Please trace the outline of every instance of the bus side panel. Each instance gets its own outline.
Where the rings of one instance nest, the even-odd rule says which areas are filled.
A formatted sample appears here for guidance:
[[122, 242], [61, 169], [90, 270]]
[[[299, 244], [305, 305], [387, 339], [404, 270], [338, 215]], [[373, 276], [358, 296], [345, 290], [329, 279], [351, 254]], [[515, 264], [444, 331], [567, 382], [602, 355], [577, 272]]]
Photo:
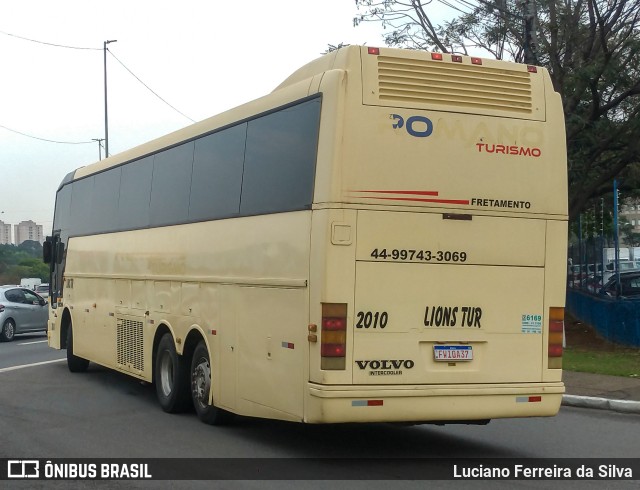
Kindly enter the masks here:
[[238, 403], [246, 405], [242, 412], [254, 413], [256, 404], [289, 414], [301, 420], [303, 413], [303, 366], [306, 360], [307, 296], [307, 289], [290, 289], [255, 287], [238, 287], [237, 291], [238, 303], [237, 315], [238, 327]]
[[[568, 225], [567, 221], [550, 221], [547, 221], [547, 230], [546, 234], [547, 240], [546, 250], [545, 289], [545, 295], [544, 299], [545, 307], [545, 313], [548, 315], [550, 307], [564, 307], [566, 298], [566, 285], [567, 255], [566, 238], [568, 235]], [[548, 369], [548, 356], [544, 357], [544, 381], [560, 381], [562, 377], [562, 369]], [[546, 329], [544, 343], [548, 346], [548, 329]]]
[[[309, 323], [316, 328], [316, 341], [309, 342], [309, 381], [324, 384], [338, 384], [347, 385], [352, 383], [352, 363], [353, 328], [348, 327], [353, 324], [354, 314], [354, 293], [356, 254], [356, 227], [357, 210], [326, 209], [328, 210], [313, 210], [312, 225], [309, 299]], [[346, 369], [340, 370], [321, 370], [321, 353], [322, 331], [321, 327], [323, 303], [347, 304]]]

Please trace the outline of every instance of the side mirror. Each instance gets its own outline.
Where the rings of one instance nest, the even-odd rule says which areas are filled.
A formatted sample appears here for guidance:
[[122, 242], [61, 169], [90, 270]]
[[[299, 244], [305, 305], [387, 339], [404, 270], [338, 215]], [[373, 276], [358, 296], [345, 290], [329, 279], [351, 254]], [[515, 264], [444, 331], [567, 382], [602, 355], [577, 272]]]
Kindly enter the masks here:
[[44, 263], [48, 264], [51, 263], [52, 259], [52, 251], [53, 247], [52, 238], [53, 237], [47, 236], [45, 241], [43, 244], [43, 259]]
[[44, 306], [48, 304], [47, 300], [43, 299], [39, 299], [41, 300], [39, 302], [40, 306]]
[[64, 248], [64, 243], [60, 242], [58, 242], [56, 249], [56, 263], [60, 265], [63, 261], [64, 257], [65, 246]]

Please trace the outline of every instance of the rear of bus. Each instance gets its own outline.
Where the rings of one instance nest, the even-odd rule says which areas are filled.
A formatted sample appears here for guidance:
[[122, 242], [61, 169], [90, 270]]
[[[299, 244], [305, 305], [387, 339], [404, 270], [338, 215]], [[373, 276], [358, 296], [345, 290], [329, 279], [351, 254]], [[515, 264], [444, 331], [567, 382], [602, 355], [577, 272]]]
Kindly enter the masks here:
[[[564, 123], [560, 98], [552, 87], [548, 73], [542, 68], [463, 56], [379, 48], [350, 47], [336, 54], [332, 72], [326, 71], [320, 89], [323, 93], [323, 122], [314, 202], [310, 283], [309, 372], [305, 417], [307, 422], [390, 421], [479, 422], [502, 417], [552, 416], [558, 412], [564, 387], [561, 378], [562, 341], [567, 225], [567, 185]], [[322, 139], [333, 142], [331, 156], [323, 155]], [[326, 113], [335, 112], [335, 127], [327, 127]], [[332, 163], [323, 167], [323, 157]]]

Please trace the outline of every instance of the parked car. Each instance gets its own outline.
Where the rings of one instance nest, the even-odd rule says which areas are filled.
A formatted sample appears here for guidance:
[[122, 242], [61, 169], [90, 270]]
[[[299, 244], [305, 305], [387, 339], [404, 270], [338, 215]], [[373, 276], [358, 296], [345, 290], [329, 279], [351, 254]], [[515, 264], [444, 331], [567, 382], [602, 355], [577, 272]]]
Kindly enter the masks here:
[[36, 285], [35, 291], [37, 294], [46, 299], [49, 297], [49, 285], [48, 283], [44, 283], [37, 286]]
[[603, 279], [602, 275], [595, 275], [591, 274], [588, 278], [582, 280], [580, 284], [580, 288], [588, 291], [592, 293], [597, 293], [601, 288], [603, 284]]
[[619, 297], [640, 298], [640, 270], [632, 270], [628, 271], [620, 272], [620, 287], [618, 287], [617, 278], [615, 274], [610, 278], [600, 291], [604, 295], [615, 297]]
[[31, 332], [43, 331], [47, 331], [48, 315], [48, 303], [45, 299], [30, 289], [20, 287], [11, 286], [7, 287], [0, 287], [0, 341], [5, 342], [12, 341], [16, 334]]

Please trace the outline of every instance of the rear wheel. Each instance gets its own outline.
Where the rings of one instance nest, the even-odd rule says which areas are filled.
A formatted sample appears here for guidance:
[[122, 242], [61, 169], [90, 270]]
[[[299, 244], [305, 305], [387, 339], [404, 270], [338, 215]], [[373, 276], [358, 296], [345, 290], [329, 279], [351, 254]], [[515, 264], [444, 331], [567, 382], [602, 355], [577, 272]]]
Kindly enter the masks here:
[[16, 325], [13, 319], [7, 319], [4, 323], [0, 332], [0, 341], [5, 342], [9, 342], [14, 340], [15, 334], [15, 329]]
[[211, 390], [211, 371], [209, 355], [207, 347], [204, 341], [200, 341], [194, 351], [191, 364], [191, 395], [195, 409], [200, 420], [208, 424], [215, 425], [223, 424], [228, 421], [230, 417], [230, 413], [216, 407], [209, 403]]
[[188, 366], [183, 357], [177, 354], [173, 338], [171, 334], [165, 333], [159, 342], [155, 362], [154, 379], [158, 401], [165, 412], [172, 413], [176, 413], [184, 411], [188, 406], [190, 402], [189, 393], [189, 373]]
[[73, 349], [73, 333], [72, 326], [73, 325], [69, 324], [67, 332], [67, 341], [66, 346], [67, 360], [68, 368], [70, 372], [84, 372], [88, 369], [89, 361], [75, 355]]

